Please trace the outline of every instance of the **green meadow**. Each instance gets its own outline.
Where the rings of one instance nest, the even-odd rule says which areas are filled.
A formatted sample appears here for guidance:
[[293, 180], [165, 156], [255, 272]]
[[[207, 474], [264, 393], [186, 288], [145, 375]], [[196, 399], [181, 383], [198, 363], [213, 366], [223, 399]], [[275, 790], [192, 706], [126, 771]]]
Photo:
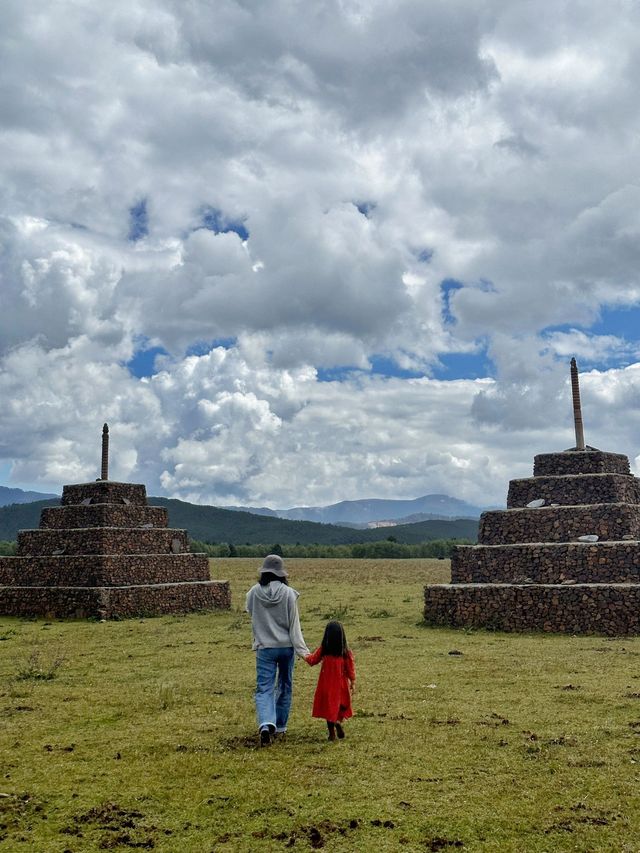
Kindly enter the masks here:
[[290, 730], [285, 740], [265, 749], [257, 748], [253, 707], [254, 657], [250, 649], [250, 622], [242, 610], [246, 590], [254, 582], [258, 561], [253, 559], [213, 560], [212, 576], [230, 579], [234, 596], [232, 612], [97, 623], [0, 618], [0, 850], [45, 853], [147, 850], [169, 853], [299, 850], [356, 851], [640, 851], [640, 639], [506, 634], [426, 628], [421, 621], [422, 585], [448, 580], [449, 563], [441, 560], [287, 560], [291, 582], [300, 592], [301, 619], [308, 646], [318, 646], [326, 620], [338, 617], [344, 624], [358, 670], [353, 719], [347, 722], [345, 741], [329, 743], [323, 722], [311, 719], [310, 710], [318, 670], [298, 661]]

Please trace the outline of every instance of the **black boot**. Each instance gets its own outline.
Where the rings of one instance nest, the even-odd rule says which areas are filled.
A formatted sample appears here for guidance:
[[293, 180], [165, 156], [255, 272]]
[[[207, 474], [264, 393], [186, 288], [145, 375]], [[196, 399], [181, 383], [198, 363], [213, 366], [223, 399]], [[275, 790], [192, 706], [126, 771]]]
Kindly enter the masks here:
[[328, 733], [328, 737], [329, 741], [335, 741], [336, 737], [335, 729], [335, 725], [333, 722], [327, 721]]
[[273, 741], [273, 733], [276, 730], [270, 726], [266, 726], [266, 727], [260, 730], [260, 747], [266, 747], [271, 745]]
[[335, 725], [338, 739], [344, 739], [345, 737], [345, 733], [343, 728], [341, 724], [340, 723], [336, 723]]

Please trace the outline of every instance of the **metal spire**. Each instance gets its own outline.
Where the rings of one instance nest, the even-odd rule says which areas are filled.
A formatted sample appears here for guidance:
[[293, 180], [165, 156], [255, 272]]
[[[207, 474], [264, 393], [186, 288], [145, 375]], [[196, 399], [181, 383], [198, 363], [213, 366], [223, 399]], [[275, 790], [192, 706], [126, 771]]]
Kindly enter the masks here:
[[101, 480], [108, 480], [109, 444], [109, 429], [107, 424], [105, 423], [103, 427], [102, 436], [102, 457], [101, 476]]
[[576, 440], [576, 450], [582, 451], [586, 449], [584, 437], [579, 385], [578, 370], [575, 358], [572, 358], [570, 364], [571, 382], [572, 388], [573, 410]]

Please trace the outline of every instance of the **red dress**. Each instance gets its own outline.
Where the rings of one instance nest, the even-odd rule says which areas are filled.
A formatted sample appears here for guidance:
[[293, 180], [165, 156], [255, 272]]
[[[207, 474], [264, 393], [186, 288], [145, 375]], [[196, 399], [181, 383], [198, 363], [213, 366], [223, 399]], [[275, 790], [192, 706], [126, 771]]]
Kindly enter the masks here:
[[352, 652], [348, 651], [345, 656], [322, 655], [322, 647], [319, 647], [305, 659], [312, 666], [321, 662], [321, 669], [314, 697], [312, 716], [320, 718], [333, 722], [339, 722], [352, 716], [350, 682], [355, 681], [355, 673], [354, 658]]

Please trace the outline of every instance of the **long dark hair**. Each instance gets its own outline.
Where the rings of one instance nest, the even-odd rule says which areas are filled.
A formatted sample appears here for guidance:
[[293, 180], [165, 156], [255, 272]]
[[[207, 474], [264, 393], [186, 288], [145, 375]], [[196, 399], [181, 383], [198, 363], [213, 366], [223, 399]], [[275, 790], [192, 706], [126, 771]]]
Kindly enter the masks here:
[[288, 580], [284, 577], [277, 576], [271, 572], [265, 571], [260, 574], [259, 579], [259, 583], [264, 586], [269, 584], [272, 581], [279, 581], [284, 584], [288, 586]]
[[345, 633], [342, 624], [338, 621], [330, 621], [326, 626], [321, 644], [323, 656], [327, 655], [341, 657], [346, 655], [349, 650]]

